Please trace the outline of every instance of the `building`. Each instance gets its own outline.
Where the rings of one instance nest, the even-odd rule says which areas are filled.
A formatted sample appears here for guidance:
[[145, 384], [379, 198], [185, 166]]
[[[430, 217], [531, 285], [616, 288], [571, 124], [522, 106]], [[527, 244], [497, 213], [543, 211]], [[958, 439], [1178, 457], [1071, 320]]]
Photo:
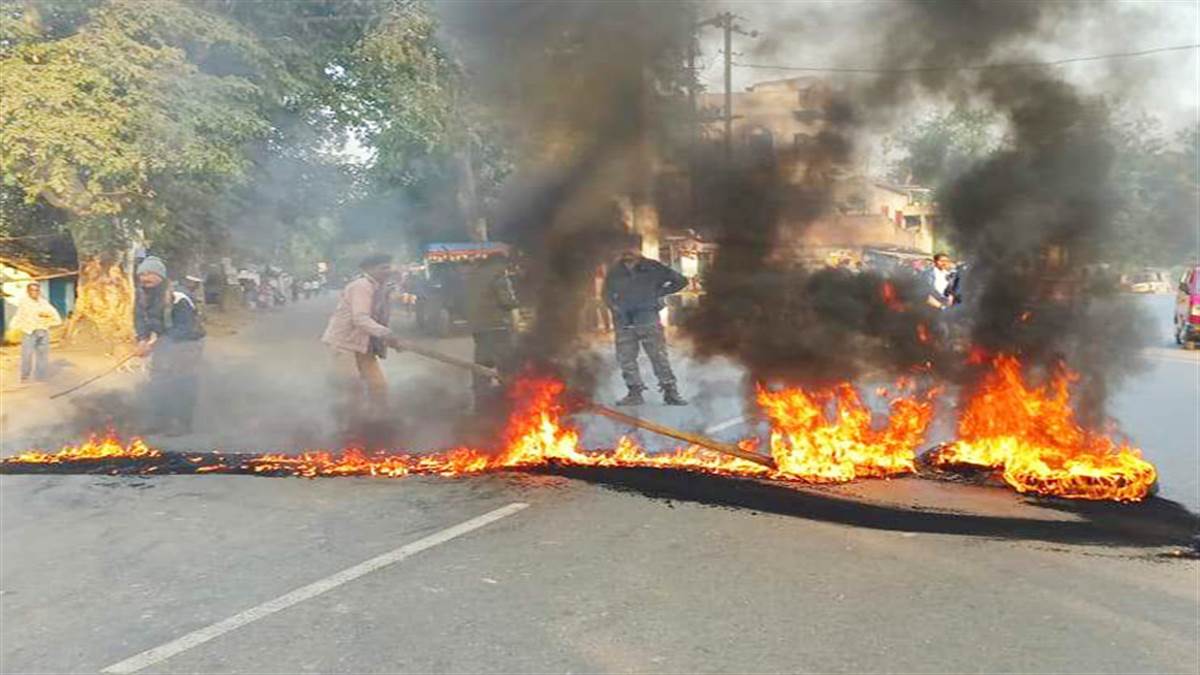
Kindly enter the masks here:
[[[831, 181], [831, 198], [824, 214], [817, 218], [782, 224], [784, 243], [795, 247], [797, 256], [812, 263], [860, 259], [865, 248], [883, 248], [931, 255], [938, 211], [930, 189], [918, 186], [900, 185], [862, 175], [862, 158], [852, 157], [845, 162], [825, 168], [825, 177]], [[827, 117], [835, 96], [827, 81], [816, 77], [799, 77], [759, 83], [733, 94], [732, 150], [735, 162], [766, 154], [784, 161], [784, 180], [799, 185], [806, 175], [805, 152], [827, 126]], [[720, 119], [725, 94], [712, 92], [701, 99], [707, 126], [705, 136], [715, 143], [723, 143], [724, 129]]]
[[77, 254], [69, 236], [47, 235], [33, 235], [28, 237], [0, 238], [0, 293], [4, 297], [0, 307], [0, 322], [6, 335], [9, 322], [15, 311], [14, 301], [25, 295], [28, 284], [35, 281], [41, 285], [43, 294], [55, 307], [64, 318], [73, 310], [75, 304], [78, 269]]
[[[759, 83], [751, 86], [745, 91], [732, 94], [734, 117], [732, 125], [734, 154], [765, 152], [779, 154], [789, 149], [803, 149], [812, 142], [824, 127], [828, 107], [833, 98], [833, 91], [824, 79], [813, 77], [798, 77]], [[700, 99], [704, 119], [720, 120], [724, 104], [724, 93], [706, 93]], [[707, 137], [717, 142], [723, 142], [723, 122], [717, 121], [709, 124]]]

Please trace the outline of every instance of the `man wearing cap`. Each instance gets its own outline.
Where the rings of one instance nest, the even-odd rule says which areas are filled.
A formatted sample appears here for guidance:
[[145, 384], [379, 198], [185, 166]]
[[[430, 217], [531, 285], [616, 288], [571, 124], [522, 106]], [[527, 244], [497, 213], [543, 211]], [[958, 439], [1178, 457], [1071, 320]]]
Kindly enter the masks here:
[[[387, 384], [378, 360], [386, 357], [388, 347], [399, 349], [399, 343], [390, 328], [389, 282], [393, 276], [392, 255], [377, 254], [366, 257], [360, 264], [362, 274], [344, 287], [321, 340], [333, 349], [336, 369], [342, 385], [349, 389], [352, 414], [361, 413], [363, 389], [373, 414], [378, 415], [387, 410]], [[357, 375], [350, 375], [351, 369]]]
[[137, 291], [135, 307], [135, 326], [139, 354], [151, 357], [149, 382], [146, 391], [153, 427], [170, 435], [183, 435], [191, 431], [198, 387], [198, 372], [202, 355], [202, 347], [205, 334], [195, 300], [183, 290], [172, 290], [163, 260], [150, 255], [137, 266]]
[[637, 249], [630, 249], [623, 252], [615, 264], [610, 267], [604, 281], [603, 298], [613, 314], [616, 357], [629, 393], [617, 405], [639, 405], [644, 402], [642, 394], [645, 388], [637, 361], [640, 349], [644, 349], [650, 361], [666, 405], [687, 405], [687, 401], [680, 396], [668, 357], [664, 332], [658, 314], [664, 306], [663, 297], [678, 292], [687, 286], [686, 277], [660, 262], [643, 257]]
[[[463, 309], [473, 336], [475, 363], [497, 370], [500, 375], [510, 375], [515, 367], [514, 311], [520, 306], [508, 271], [508, 260], [506, 254], [491, 256], [471, 266], [464, 284]], [[477, 413], [487, 411], [501, 396], [502, 390], [497, 381], [478, 373], [473, 373], [474, 406]]]

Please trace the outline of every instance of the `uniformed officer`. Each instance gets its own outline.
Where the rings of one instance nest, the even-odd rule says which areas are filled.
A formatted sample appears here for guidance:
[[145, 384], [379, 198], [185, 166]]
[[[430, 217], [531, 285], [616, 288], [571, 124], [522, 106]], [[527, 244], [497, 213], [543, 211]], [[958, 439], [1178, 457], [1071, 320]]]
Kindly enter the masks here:
[[[514, 367], [515, 344], [513, 315], [519, 304], [508, 270], [508, 258], [504, 255], [493, 255], [476, 264], [467, 274], [463, 288], [463, 308], [474, 340], [474, 363], [498, 370], [502, 376], [510, 374]], [[473, 388], [476, 411], [486, 410], [502, 392], [498, 382], [491, 378], [475, 373], [473, 377]]]
[[687, 280], [682, 274], [659, 262], [643, 257], [637, 249], [630, 249], [623, 252], [615, 264], [610, 267], [604, 280], [603, 297], [613, 316], [616, 357], [629, 393], [618, 401], [618, 405], [641, 405], [644, 401], [642, 393], [645, 389], [638, 364], [639, 348], [645, 350], [667, 405], [688, 405], [678, 392], [675, 377], [669, 362], [664, 333], [658, 314], [664, 306], [663, 298], [687, 287]]

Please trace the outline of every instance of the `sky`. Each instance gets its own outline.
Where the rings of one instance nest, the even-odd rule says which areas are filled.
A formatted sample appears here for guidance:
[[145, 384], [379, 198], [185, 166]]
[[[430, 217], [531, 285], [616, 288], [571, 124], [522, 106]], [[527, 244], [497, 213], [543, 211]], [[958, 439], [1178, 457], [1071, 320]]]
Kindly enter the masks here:
[[[701, 19], [719, 11], [731, 11], [743, 18], [739, 22], [746, 31], [758, 31], [758, 38], [734, 35], [734, 62], [812, 67], [886, 67], [877, 55], [888, 34], [867, 19], [882, 3], [819, 0], [799, 1], [744, 1], [710, 3]], [[1200, 43], [1200, 0], [1143, 0], [1105, 3], [1088, 2], [1092, 9], [1079, 18], [1050, 25], [1036, 42], [1025, 44], [1013, 51], [1011, 61], [1050, 60]], [[1062, 76], [1089, 93], [1121, 97], [1159, 117], [1169, 131], [1196, 123], [1200, 114], [1200, 50], [1188, 50], [1123, 59], [1079, 63], [1054, 67]], [[709, 27], [701, 30], [700, 78], [710, 92], [724, 91], [721, 29]], [[740, 91], [752, 83], [809, 73], [734, 67], [733, 91]], [[852, 74], [828, 74], [831, 80], [866, 77]]]

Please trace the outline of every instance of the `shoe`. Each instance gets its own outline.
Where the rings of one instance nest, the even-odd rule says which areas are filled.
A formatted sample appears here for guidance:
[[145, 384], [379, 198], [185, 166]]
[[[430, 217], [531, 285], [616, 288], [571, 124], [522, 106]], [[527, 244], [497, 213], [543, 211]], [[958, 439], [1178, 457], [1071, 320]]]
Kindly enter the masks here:
[[675, 386], [671, 385], [662, 387], [664, 404], [672, 406], [687, 406], [689, 402], [682, 398], [678, 392]]
[[631, 388], [626, 396], [616, 402], [616, 405], [621, 406], [634, 406], [641, 405], [645, 402], [641, 392], [641, 389]]

